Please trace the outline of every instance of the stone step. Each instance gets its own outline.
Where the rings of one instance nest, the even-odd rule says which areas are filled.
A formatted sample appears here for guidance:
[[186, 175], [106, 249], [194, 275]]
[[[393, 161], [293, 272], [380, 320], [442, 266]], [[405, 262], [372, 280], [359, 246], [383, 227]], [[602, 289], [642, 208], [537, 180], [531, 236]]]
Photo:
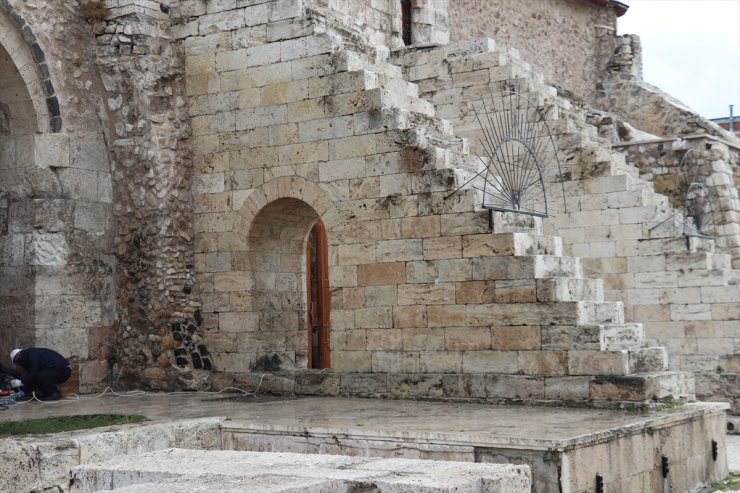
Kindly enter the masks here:
[[404, 78], [402, 68], [372, 54], [364, 53], [348, 49], [338, 52], [338, 59], [336, 63], [337, 70], [341, 72], [348, 72], [360, 70], [368, 70], [379, 74], [383, 74], [392, 78], [400, 79]]
[[678, 252], [669, 254], [665, 256], [666, 268], [667, 271], [674, 271], [678, 270], [682, 271], [731, 269], [732, 255], [700, 251], [698, 252]]
[[600, 194], [583, 194], [569, 197], [568, 206], [570, 211], [603, 211], [609, 209], [613, 210], [627, 208], [642, 208], [649, 207], [667, 211], [669, 208], [669, 200], [667, 196], [644, 190], [630, 190]]
[[637, 351], [644, 345], [642, 324], [586, 324], [578, 325], [542, 326], [542, 348], [546, 350], [589, 351]]
[[562, 256], [562, 241], [560, 237], [525, 233], [511, 232], [513, 233], [504, 233], [469, 235], [463, 237], [463, 257], [496, 256], [524, 256], [545, 255], [558, 257]]
[[426, 151], [427, 159], [424, 163], [424, 169], [441, 169], [454, 168], [474, 172], [478, 169], [475, 165], [480, 162], [478, 158], [468, 154], [468, 144], [466, 140], [455, 136], [449, 121], [413, 112], [398, 106], [391, 106], [355, 114], [355, 135], [385, 132], [398, 131], [399, 141]]
[[331, 117], [369, 113], [373, 115], [384, 109], [404, 109], [410, 112], [423, 114], [430, 117], [434, 117], [434, 110], [431, 103], [417, 98], [409, 97], [384, 89], [371, 89], [324, 97], [326, 115]]
[[593, 144], [580, 150], [578, 164], [582, 166], [592, 165], [597, 163], [610, 162], [616, 165], [626, 165], [626, 157], [620, 153], [612, 150], [608, 147], [596, 144], [595, 147]]
[[537, 301], [550, 302], [564, 301], [568, 302], [585, 301], [594, 301], [599, 302], [604, 301], [604, 295], [603, 280], [599, 279], [554, 278], [556, 279], [537, 279]]
[[648, 372], [663, 371], [668, 369], [668, 354], [666, 348], [657, 346], [658, 347], [651, 347], [641, 348], [635, 351], [628, 351], [629, 369], [630, 374], [636, 374]]
[[[570, 349], [575, 334], [579, 333], [583, 326], [603, 324], [623, 324], [623, 302], [582, 302], [510, 302], [479, 305], [467, 305], [465, 311], [469, 324], [473, 326], [488, 326], [492, 324], [499, 326], [541, 326], [543, 334], [543, 345], [550, 349]], [[587, 337], [598, 337], [598, 333], [593, 333]], [[592, 352], [597, 353], [601, 351], [595, 348]], [[509, 257], [510, 260], [517, 257]]]
[[703, 238], [676, 236], [674, 231], [674, 236], [666, 237], [656, 237], [646, 238], [639, 242], [637, 252], [640, 256], [653, 255], [658, 255], [668, 253], [683, 253], [687, 251], [687, 245], [690, 252], [714, 252], [714, 240]]
[[385, 73], [380, 73], [378, 76], [378, 82], [380, 86], [392, 91], [418, 98], [419, 94], [418, 86], [414, 83], [410, 82], [403, 78], [397, 78]]
[[623, 174], [615, 175], [591, 177], [585, 177], [582, 181], [583, 190], [587, 194], [595, 194], [619, 192], [627, 191], [642, 190], [653, 191], [653, 183], [628, 175]]
[[625, 401], [640, 402], [654, 400], [663, 400], [672, 399], [677, 402], [682, 402], [695, 399], [693, 374], [675, 371], [660, 371], [627, 376], [611, 375], [603, 375], [594, 377], [590, 384], [590, 398], [595, 401]]
[[[467, 153], [462, 153], [449, 150], [446, 153], [446, 166], [449, 167], [461, 169], [475, 173], [480, 173], [481, 179], [484, 179], [486, 175], [486, 162], [477, 156]], [[465, 149], [467, 149], [467, 139], [462, 139], [465, 144]]]
[[191, 450], [171, 448], [137, 455], [122, 455], [110, 460], [75, 467], [71, 472], [70, 493], [88, 493], [111, 490], [129, 493], [220, 492], [259, 492], [282, 493], [345, 492], [353, 491], [441, 493], [453, 491], [474, 493], [481, 490], [481, 485], [490, 485], [497, 491], [524, 493], [531, 490], [531, 476], [527, 467], [507, 464], [496, 464], [375, 457], [352, 457], [340, 455], [256, 452], [225, 450]]
[[508, 256], [480, 257], [472, 259], [474, 280], [500, 280], [543, 279], [557, 277], [565, 277], [582, 278], [582, 271], [579, 258], [571, 257], [559, 257], [547, 255], [535, 255], [527, 257]]
[[629, 355], [627, 351], [610, 351], [588, 350], [572, 350], [568, 352], [568, 374], [574, 376], [596, 376], [600, 375], [621, 376], [625, 376], [630, 374]]
[[634, 179], [639, 179], [639, 169], [631, 166], [610, 160], [598, 161], [588, 163], [579, 163], [568, 166], [572, 179], [582, 179], [621, 175], [628, 175]]
[[443, 155], [448, 152], [452, 152], [462, 155], [469, 154], [469, 148], [467, 139], [461, 138], [455, 135], [452, 131], [449, 121], [431, 116], [417, 113], [410, 113], [407, 120], [408, 128], [413, 130], [418, 136], [417, 142], [422, 146], [434, 146], [439, 148], [438, 155]]
[[627, 324], [600, 324], [596, 326], [599, 328], [599, 341], [600, 349], [605, 350], [628, 350], [635, 351], [641, 349], [644, 344], [644, 328], [643, 324], [637, 323], [631, 323]]
[[553, 343], [558, 344], [559, 348], [566, 349], [596, 351], [636, 351], [642, 348], [644, 341], [644, 330], [642, 324], [587, 324], [574, 327], [565, 326], [551, 331], [552, 335], [548, 334], [548, 344]]
[[535, 216], [510, 212], [492, 211], [493, 231], [494, 234], [507, 233], [528, 233], [540, 235], [543, 234], [544, 222], [542, 217]]
[[617, 302], [605, 301], [603, 302], [578, 302], [579, 311], [578, 316], [578, 325], [603, 324], [624, 324], [624, 308], [622, 302]]

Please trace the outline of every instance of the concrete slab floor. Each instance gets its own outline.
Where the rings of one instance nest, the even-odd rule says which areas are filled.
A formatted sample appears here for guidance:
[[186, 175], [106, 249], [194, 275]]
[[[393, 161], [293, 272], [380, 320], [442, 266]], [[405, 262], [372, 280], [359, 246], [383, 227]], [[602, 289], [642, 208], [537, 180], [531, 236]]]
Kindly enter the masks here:
[[[323, 398], [283, 398], [267, 396], [240, 396], [236, 394], [198, 393], [138, 393], [110, 394], [99, 396], [82, 396], [49, 403], [34, 401], [14, 404], [0, 414], [0, 421], [15, 420], [65, 415], [105, 413], [142, 414], [154, 421], [170, 421], [178, 419], [221, 416], [229, 418], [231, 426], [256, 426], [262, 429], [300, 427], [346, 431], [366, 436], [411, 435], [443, 439], [450, 442], [479, 442], [518, 445], [542, 445], [543, 441], [554, 440], [561, 444], [579, 443], [614, 429], [634, 426], [647, 420], [657, 423], [670, 418], [670, 412], [629, 412], [609, 410], [512, 406], [498, 406], [483, 404], [390, 400]], [[740, 471], [740, 436], [729, 435], [727, 440], [730, 471]], [[680, 409], [691, 410], [692, 404]]]
[[[671, 412], [634, 412], [594, 409], [518, 406], [499, 406], [484, 404], [397, 400], [327, 398], [316, 397], [294, 398], [239, 396], [235, 394], [195, 393], [134, 393], [117, 395], [106, 394], [101, 397], [85, 396], [48, 403], [36, 401], [16, 403], [6, 411], [0, 411], [0, 420], [13, 420], [65, 415], [104, 413], [142, 414], [154, 421], [219, 416], [227, 417], [236, 424], [241, 421], [250, 422], [258, 426], [329, 428], [335, 430], [351, 429], [362, 434], [370, 432], [400, 434], [416, 433], [461, 436], [496, 442], [504, 441], [523, 442], [547, 440], [576, 440], [582, 436], [627, 427], [636, 423], [670, 418]], [[691, 404], [680, 408], [686, 410], [693, 409]]]

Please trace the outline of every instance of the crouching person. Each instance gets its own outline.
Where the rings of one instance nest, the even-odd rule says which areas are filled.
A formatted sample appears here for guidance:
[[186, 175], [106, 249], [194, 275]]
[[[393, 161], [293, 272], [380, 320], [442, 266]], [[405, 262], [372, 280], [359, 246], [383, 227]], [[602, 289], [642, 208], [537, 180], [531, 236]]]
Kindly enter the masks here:
[[46, 348], [29, 348], [25, 349], [14, 349], [10, 355], [13, 365], [26, 371], [25, 375], [13, 381], [12, 385], [19, 388], [23, 394], [22, 398], [30, 399], [34, 392], [39, 400], [46, 401], [58, 400], [61, 396], [58, 385], [67, 381], [71, 375], [71, 368], [67, 360], [57, 352]]

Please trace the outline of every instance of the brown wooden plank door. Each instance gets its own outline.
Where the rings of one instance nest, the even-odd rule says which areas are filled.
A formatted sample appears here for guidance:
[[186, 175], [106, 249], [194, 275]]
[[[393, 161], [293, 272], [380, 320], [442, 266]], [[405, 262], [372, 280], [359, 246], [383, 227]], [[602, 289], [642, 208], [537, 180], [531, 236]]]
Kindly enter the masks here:
[[307, 312], [308, 348], [307, 368], [321, 369], [330, 367], [330, 352], [329, 329], [330, 298], [328, 276], [328, 245], [325, 227], [319, 218], [312, 228], [306, 247]]

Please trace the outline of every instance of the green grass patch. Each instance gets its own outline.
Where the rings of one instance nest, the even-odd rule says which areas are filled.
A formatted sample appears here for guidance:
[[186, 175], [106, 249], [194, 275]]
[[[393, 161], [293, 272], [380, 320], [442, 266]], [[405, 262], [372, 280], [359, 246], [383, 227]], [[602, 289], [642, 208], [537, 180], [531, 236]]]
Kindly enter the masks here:
[[91, 415], [63, 416], [47, 418], [0, 422], [0, 438], [16, 436], [56, 433], [117, 425], [139, 423], [147, 420], [145, 416], [135, 415], [121, 415], [95, 414]]
[[716, 482], [711, 484], [707, 489], [701, 490], [701, 493], [710, 493], [726, 491], [731, 489], [734, 490], [738, 489], [740, 486], [740, 473], [730, 473], [730, 475], [723, 481]]

